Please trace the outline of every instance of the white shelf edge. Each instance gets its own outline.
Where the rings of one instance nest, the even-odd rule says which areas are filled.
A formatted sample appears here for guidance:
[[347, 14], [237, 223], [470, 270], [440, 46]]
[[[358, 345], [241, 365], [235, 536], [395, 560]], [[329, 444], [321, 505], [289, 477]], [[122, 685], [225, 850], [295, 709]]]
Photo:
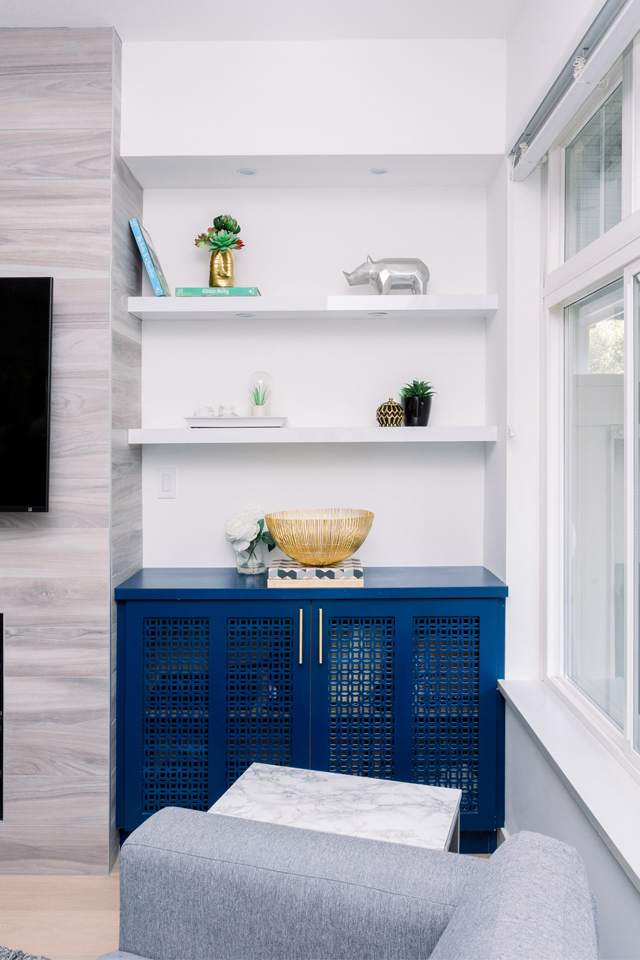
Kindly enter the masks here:
[[480, 319], [493, 316], [498, 308], [498, 297], [494, 294], [428, 295], [423, 296], [403, 295], [377, 296], [277, 296], [218, 298], [162, 297], [133, 297], [128, 300], [129, 313], [142, 320], [214, 320], [242, 318], [240, 314], [253, 314], [251, 318], [271, 320], [284, 319], [306, 320], [323, 319], [385, 319], [390, 320], [408, 318], [423, 320], [434, 319]]
[[387, 428], [373, 427], [246, 428], [206, 429], [174, 428], [137, 428], [128, 430], [128, 441], [129, 445], [148, 444], [191, 444], [304, 443], [405, 443], [450, 442], [491, 442], [497, 440], [497, 426], [466, 426], [444, 427]]

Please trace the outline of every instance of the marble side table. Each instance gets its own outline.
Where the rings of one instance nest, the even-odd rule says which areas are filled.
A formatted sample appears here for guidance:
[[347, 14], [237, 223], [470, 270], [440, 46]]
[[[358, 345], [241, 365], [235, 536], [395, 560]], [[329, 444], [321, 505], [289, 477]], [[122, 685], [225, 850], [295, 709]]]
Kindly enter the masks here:
[[459, 790], [258, 763], [253, 763], [210, 809], [209, 813], [251, 819], [290, 826], [459, 853], [459, 815], [461, 794]]

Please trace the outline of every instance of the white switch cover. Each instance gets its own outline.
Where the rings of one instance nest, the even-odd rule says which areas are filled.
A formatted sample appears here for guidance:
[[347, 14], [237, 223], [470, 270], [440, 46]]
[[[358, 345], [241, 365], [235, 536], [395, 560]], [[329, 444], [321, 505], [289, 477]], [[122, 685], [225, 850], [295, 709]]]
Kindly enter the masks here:
[[157, 467], [157, 498], [176, 498], [176, 467]]

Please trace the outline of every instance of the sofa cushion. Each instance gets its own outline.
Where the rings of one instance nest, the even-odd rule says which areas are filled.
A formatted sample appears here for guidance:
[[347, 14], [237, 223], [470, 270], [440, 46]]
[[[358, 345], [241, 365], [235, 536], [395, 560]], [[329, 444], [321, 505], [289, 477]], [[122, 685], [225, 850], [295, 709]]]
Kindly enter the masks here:
[[597, 938], [594, 907], [584, 865], [573, 847], [548, 837], [522, 831], [503, 844], [491, 858], [481, 883], [471, 885], [432, 954], [432, 960], [574, 960], [597, 960]]
[[168, 808], [154, 815], [128, 838], [121, 851], [121, 951], [158, 960], [180, 957], [190, 960], [378, 960], [426, 960], [449, 921], [469, 880], [480, 880], [488, 870], [486, 861], [414, 847], [325, 833], [231, 817]]

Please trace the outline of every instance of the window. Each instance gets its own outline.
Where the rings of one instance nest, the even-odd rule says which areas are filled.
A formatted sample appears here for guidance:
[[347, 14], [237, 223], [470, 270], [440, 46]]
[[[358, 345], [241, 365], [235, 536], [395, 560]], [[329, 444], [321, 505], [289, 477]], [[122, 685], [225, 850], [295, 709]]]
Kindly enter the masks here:
[[624, 567], [625, 547], [624, 524], [624, 373], [625, 349], [622, 279], [567, 307], [565, 311], [565, 647], [565, 673], [620, 730], [624, 727]]
[[640, 35], [631, 42], [600, 84], [595, 84], [573, 121], [558, 137], [539, 173], [543, 190], [542, 221], [544, 260], [543, 289], [544, 325], [542, 360], [544, 418], [546, 542], [542, 567], [542, 606], [545, 618], [544, 679], [637, 779], [640, 771]]
[[565, 149], [565, 259], [569, 258], [610, 229], [622, 219], [622, 86], [621, 82]]
[[[563, 569], [556, 624], [562, 640], [560, 662], [550, 647], [548, 676], [600, 729], [604, 728], [638, 769], [640, 760], [640, 259], [628, 260], [629, 246], [623, 239], [617, 251], [612, 249], [605, 263], [596, 264], [588, 271], [592, 291], [599, 273], [604, 274], [600, 285], [586, 296], [557, 301], [563, 323], [551, 326], [556, 340], [550, 356], [564, 365], [563, 399], [555, 392], [549, 420], [550, 454], [557, 437], [559, 458], [550, 475], [553, 490], [556, 476], [563, 496], [558, 499], [562, 548], [557, 554]], [[614, 259], [619, 262], [619, 278], [611, 281], [604, 272]], [[553, 421], [564, 404], [564, 429], [554, 434]], [[550, 544], [558, 543], [552, 511], [549, 516]], [[639, 235], [632, 249], [640, 258], [640, 217], [637, 213]], [[553, 545], [549, 557], [553, 565]]]

